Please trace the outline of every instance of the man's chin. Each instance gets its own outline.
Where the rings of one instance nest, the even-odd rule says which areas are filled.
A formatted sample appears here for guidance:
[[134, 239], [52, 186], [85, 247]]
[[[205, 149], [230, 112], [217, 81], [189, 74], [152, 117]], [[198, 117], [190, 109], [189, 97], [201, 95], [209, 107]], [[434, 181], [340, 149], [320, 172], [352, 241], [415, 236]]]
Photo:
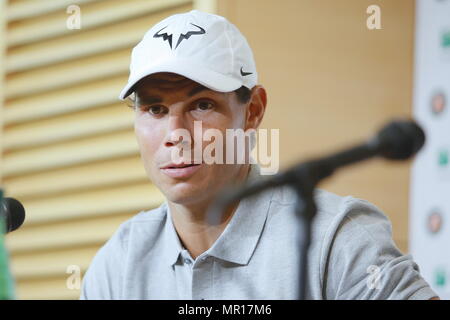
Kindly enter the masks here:
[[176, 203], [182, 205], [186, 205], [200, 202], [206, 199], [209, 192], [200, 188], [195, 188], [198, 186], [194, 186], [188, 182], [181, 182], [176, 184], [165, 190], [164, 194], [167, 199], [171, 202]]

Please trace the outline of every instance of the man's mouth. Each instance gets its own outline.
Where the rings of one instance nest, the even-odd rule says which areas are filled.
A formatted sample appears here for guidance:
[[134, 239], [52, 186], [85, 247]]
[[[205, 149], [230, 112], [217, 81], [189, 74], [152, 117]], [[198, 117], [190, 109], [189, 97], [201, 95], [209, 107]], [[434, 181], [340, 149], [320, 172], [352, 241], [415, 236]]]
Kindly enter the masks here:
[[200, 165], [201, 164], [189, 163], [182, 163], [180, 164], [170, 164], [166, 166], [162, 167], [162, 169], [173, 169], [184, 168], [194, 166]]
[[185, 179], [190, 177], [196, 173], [202, 166], [202, 164], [188, 163], [190, 164], [184, 163], [180, 163], [182, 164], [170, 164], [165, 166], [160, 169], [164, 173], [168, 176], [175, 179]]

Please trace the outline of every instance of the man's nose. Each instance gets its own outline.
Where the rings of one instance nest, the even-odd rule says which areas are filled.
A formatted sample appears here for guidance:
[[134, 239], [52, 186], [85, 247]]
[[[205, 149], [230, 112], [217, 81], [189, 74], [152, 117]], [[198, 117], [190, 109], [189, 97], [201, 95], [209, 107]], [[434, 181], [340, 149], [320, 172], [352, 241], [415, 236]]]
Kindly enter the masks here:
[[174, 146], [180, 144], [190, 144], [191, 139], [191, 135], [188, 127], [186, 121], [183, 116], [179, 115], [170, 115], [168, 121], [168, 125], [167, 134], [165, 140], [165, 146], [169, 147]]

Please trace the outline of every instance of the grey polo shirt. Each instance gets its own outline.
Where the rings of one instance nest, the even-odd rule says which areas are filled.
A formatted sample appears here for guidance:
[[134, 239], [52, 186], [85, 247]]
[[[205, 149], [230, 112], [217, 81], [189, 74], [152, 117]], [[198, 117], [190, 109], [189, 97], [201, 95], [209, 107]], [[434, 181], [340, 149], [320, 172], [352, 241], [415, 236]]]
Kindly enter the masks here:
[[[225, 230], [210, 248], [195, 259], [182, 246], [173, 224], [169, 208], [166, 202], [156, 209], [139, 213], [122, 224], [115, 233], [97, 253], [83, 278], [80, 299], [298, 299], [299, 247], [296, 239], [299, 231], [295, 209], [295, 195], [289, 187], [268, 190], [260, 195], [241, 201]], [[393, 242], [390, 221], [377, 207], [366, 201], [349, 196], [343, 197], [317, 188], [315, 195], [318, 211], [312, 227], [312, 239], [308, 259], [307, 299], [430, 299], [436, 295], [420, 275], [419, 268], [410, 255], [403, 255]], [[260, 175], [259, 166], [252, 165], [248, 179], [258, 179], [266, 177]]]

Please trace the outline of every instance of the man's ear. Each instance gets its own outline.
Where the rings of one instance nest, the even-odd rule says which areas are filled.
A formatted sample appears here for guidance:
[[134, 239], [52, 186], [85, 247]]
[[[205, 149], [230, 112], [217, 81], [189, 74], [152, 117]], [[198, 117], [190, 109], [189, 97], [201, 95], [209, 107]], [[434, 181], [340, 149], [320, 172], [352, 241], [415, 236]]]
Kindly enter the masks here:
[[252, 88], [251, 93], [250, 101], [248, 102], [246, 118], [246, 123], [245, 130], [252, 129], [257, 129], [262, 121], [265, 111], [267, 103], [267, 96], [266, 91], [264, 87], [260, 85], [257, 85]]

